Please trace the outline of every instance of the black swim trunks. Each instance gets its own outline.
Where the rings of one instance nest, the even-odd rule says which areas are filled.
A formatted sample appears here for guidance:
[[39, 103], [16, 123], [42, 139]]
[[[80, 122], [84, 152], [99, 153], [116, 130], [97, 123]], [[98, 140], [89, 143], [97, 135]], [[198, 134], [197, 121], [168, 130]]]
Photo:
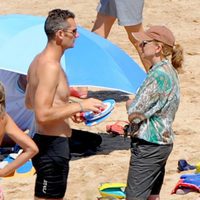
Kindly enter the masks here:
[[37, 176], [35, 186], [35, 196], [41, 198], [53, 198], [55, 199], [64, 197], [67, 185], [67, 180], [69, 169], [70, 152], [69, 149], [68, 138], [56, 136], [50, 136], [35, 134], [33, 138], [39, 149], [39, 153], [32, 159], [33, 165], [35, 168]]

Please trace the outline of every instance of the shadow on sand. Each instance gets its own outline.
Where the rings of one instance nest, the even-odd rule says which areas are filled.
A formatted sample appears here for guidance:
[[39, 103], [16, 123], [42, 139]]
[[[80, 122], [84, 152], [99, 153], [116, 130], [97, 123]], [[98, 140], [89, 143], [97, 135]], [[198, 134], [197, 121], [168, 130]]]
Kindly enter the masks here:
[[129, 98], [130, 95], [124, 92], [119, 91], [107, 90], [101, 90], [99, 91], [89, 91], [88, 96], [89, 97], [97, 98], [101, 100], [109, 99], [113, 99], [117, 102], [126, 102]]
[[130, 137], [124, 138], [125, 137], [120, 135], [114, 136], [113, 136], [107, 133], [98, 133], [98, 135], [100, 135], [102, 139], [102, 143], [101, 143], [100, 147], [98, 147], [96, 152], [89, 152], [85, 154], [87, 155], [81, 154], [83, 155], [76, 154], [72, 154], [72, 160], [75, 160], [83, 158], [90, 156], [103, 155], [107, 155], [114, 151], [119, 150], [129, 150], [130, 148]]

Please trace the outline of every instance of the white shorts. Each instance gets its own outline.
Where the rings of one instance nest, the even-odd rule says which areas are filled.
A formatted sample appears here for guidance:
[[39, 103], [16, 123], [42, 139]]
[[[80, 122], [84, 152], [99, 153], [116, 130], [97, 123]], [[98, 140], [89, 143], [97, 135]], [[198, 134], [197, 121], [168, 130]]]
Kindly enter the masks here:
[[100, 1], [97, 7], [97, 12], [98, 12], [105, 15], [112, 16], [118, 19], [118, 24], [122, 26], [131, 26], [136, 25], [142, 23], [143, 18], [142, 11], [143, 13], [144, 0], [100, 0]]

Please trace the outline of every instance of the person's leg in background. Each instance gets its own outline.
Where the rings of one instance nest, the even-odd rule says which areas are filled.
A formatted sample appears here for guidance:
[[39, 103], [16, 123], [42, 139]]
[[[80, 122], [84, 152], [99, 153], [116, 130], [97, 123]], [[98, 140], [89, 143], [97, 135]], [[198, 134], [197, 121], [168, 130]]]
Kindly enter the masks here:
[[117, 17], [116, 12], [116, 4], [115, 0], [99, 0], [99, 1], [96, 11], [97, 9], [97, 14], [96, 19], [94, 23], [93, 27], [91, 31], [94, 32], [99, 35], [105, 38], [107, 38], [114, 23]]
[[118, 19], [118, 23], [120, 26], [124, 26], [128, 36], [128, 38], [132, 44], [133, 44], [137, 51], [140, 57], [141, 61], [146, 71], [149, 68], [150, 64], [143, 58], [141, 50], [138, 43], [135, 39], [132, 34], [133, 32], [137, 32], [144, 31], [143, 28], [142, 22], [143, 18], [143, 14], [144, 0], [123, 0], [125, 1], [117, 0], [101, 0], [98, 5], [97, 10], [97, 15], [92, 31], [101, 36], [105, 38], [107, 38], [116, 19]]
[[150, 65], [146, 59], [144, 59], [143, 55], [142, 57], [141, 47], [140, 49], [139, 44], [134, 37], [132, 33], [137, 32], [144, 31], [142, 23], [132, 26], [124, 26], [125, 29], [127, 33], [129, 41], [133, 44], [137, 51], [140, 57], [142, 63], [146, 71], [147, 71], [148, 68], [149, 70]]
[[116, 19], [115, 17], [106, 15], [104, 14], [98, 13], [96, 19], [96, 20], [92, 29], [92, 32], [94, 32], [99, 35], [105, 38], [107, 38], [114, 23]]
[[137, 40], [134, 38], [132, 33], [137, 32], [142, 32], [144, 31], [143, 24], [143, 16], [144, 0], [139, 0], [141, 1], [135, 0], [124, 0], [123, 5], [121, 1], [117, 0], [116, 1], [116, 5], [118, 16], [118, 24], [124, 27], [127, 33], [129, 41], [133, 44], [139, 55], [142, 63], [146, 71], [148, 70], [147, 66], [151, 65], [146, 61], [142, 55], [141, 48], [139, 48], [139, 44]]

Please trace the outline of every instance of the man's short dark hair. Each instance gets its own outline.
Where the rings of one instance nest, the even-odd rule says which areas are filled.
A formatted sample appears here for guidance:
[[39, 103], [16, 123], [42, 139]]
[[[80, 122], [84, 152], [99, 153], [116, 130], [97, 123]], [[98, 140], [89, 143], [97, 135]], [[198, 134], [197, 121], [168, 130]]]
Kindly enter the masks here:
[[45, 27], [44, 25], [45, 32], [48, 38], [48, 40], [50, 40], [54, 38], [55, 34], [58, 30], [64, 30], [68, 28], [66, 25], [66, 19], [71, 18], [75, 19], [75, 14], [68, 10], [54, 9], [55, 10], [51, 10], [48, 14], [48, 16], [45, 22]]

